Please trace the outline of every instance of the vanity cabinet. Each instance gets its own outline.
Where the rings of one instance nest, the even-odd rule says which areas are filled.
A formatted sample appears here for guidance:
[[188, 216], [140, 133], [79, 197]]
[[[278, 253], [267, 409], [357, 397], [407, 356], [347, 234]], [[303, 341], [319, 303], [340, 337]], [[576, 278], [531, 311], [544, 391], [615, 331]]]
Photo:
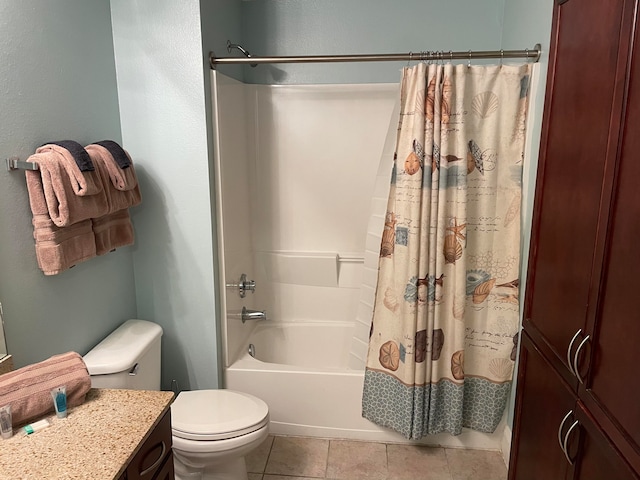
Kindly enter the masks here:
[[169, 410], [163, 417], [144, 443], [140, 447], [136, 454], [126, 467], [126, 471], [120, 476], [118, 480], [157, 480], [174, 479], [174, 473], [173, 457], [171, 449], [172, 441], [171, 419]]
[[640, 44], [637, 32], [637, 0], [569, 0], [555, 3], [541, 147], [537, 181], [517, 393], [509, 478], [515, 480], [534, 478], [627, 480], [640, 478], [640, 371], [636, 366], [639, 358], [640, 318], [640, 294], [636, 293], [640, 270]]

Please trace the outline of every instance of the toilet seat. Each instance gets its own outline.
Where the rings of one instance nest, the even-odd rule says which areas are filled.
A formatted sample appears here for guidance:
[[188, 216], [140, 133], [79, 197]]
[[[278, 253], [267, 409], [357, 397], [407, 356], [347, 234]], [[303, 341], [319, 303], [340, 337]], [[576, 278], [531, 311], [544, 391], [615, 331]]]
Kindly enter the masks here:
[[265, 402], [258, 398], [242, 392], [220, 389], [222, 390], [206, 390], [184, 391], [179, 394], [171, 406], [172, 426], [173, 436], [186, 440], [207, 441], [224, 440], [242, 436], [259, 430], [269, 423], [268, 408]]

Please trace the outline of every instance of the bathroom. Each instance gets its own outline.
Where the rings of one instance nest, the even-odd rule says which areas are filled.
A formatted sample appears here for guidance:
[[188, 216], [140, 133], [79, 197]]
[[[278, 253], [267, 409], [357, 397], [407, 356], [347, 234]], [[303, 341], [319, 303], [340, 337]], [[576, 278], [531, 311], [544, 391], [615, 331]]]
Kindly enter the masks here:
[[[57, 278], [44, 278], [35, 265], [27, 196], [22, 175], [6, 173], [0, 177], [0, 291], [8, 348], [17, 367], [36, 362], [60, 352], [73, 350], [84, 353], [127, 318], [151, 318], [164, 328], [162, 387], [168, 389], [175, 378], [181, 390], [215, 388], [222, 384], [223, 348], [213, 169], [214, 143], [209, 70], [206, 62], [209, 50], [224, 55], [227, 39], [240, 42], [257, 55], [274, 55], [400, 52], [413, 50], [522, 49], [541, 42], [543, 51], [548, 49], [551, 3], [508, 0], [439, 2], [339, 1], [141, 1], [135, 3], [111, 0], [48, 2], [47, 1], [2, 2], [3, 31], [0, 70], [3, 87], [0, 132], [3, 157], [28, 157], [34, 147], [50, 139], [72, 136], [87, 143], [103, 137], [119, 141], [135, 156], [144, 202], [131, 211], [136, 233], [136, 245], [77, 266]], [[314, 65], [254, 69], [229, 67], [224, 73], [254, 83], [397, 83], [401, 64], [351, 64], [340, 66]], [[541, 118], [532, 119], [531, 157], [535, 159]], [[539, 81], [537, 101], [541, 106], [545, 82]], [[544, 79], [547, 64], [543, 53], [539, 73]]]

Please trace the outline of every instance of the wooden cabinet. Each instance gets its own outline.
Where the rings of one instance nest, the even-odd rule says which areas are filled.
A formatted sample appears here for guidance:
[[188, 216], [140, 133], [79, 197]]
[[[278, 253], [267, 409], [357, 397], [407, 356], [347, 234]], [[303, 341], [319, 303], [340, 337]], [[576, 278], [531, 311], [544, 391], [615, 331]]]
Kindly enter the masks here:
[[146, 440], [140, 447], [137, 453], [129, 463], [124, 474], [118, 480], [166, 480], [174, 478], [174, 474], [173, 457], [171, 449], [172, 443], [172, 436], [170, 411], [168, 411]]
[[522, 339], [518, 381], [520, 386], [517, 416], [520, 421], [515, 424], [514, 436], [518, 438], [517, 450], [512, 454], [509, 472], [510, 479], [527, 480], [547, 479], [552, 480], [637, 480], [637, 476], [617, 448], [595, 421], [569, 384], [559, 375], [525, 332]]
[[518, 375], [519, 397], [517, 416], [519, 420], [514, 429], [514, 437], [519, 437], [518, 452], [511, 455], [510, 476], [519, 480], [538, 480], [542, 479], [557, 480], [571, 477], [567, 475], [572, 469], [556, 439], [563, 419], [573, 409], [576, 399], [574, 393], [559, 375], [550, 375], [551, 365], [525, 333], [522, 337]]
[[550, 63], [537, 184], [522, 341], [510, 476], [512, 480], [535, 478], [595, 480], [638, 479], [640, 475], [640, 372], [636, 367], [640, 326], [640, 295], [635, 293], [640, 267], [640, 203], [640, 37], [637, 33], [637, 0], [569, 0], [555, 5]]

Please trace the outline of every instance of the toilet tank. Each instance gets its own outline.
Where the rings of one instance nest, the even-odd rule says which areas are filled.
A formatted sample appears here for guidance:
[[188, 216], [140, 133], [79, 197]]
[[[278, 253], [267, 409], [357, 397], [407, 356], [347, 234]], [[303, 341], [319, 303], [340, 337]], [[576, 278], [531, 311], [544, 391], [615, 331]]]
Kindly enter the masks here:
[[160, 390], [161, 355], [161, 337], [163, 332], [161, 327], [155, 323], [143, 320], [133, 319], [125, 322], [86, 354], [83, 358], [91, 377], [92, 387], [100, 388], [146, 390]]

